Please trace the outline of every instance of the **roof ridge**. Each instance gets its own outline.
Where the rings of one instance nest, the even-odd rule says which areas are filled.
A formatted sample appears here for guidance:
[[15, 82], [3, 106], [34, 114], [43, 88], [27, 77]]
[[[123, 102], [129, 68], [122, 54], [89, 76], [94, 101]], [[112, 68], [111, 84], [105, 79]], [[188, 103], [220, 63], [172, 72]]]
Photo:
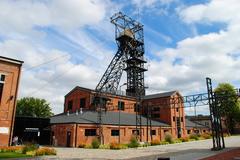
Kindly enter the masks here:
[[[86, 111], [82, 113], [84, 114], [79, 114], [77, 116], [75, 112], [69, 114], [69, 118], [68, 119], [67, 114], [60, 114], [56, 116], [51, 117], [51, 122], [52, 124], [57, 123], [87, 123], [96, 124], [97, 111]], [[115, 125], [119, 124], [118, 117], [119, 112], [109, 111], [105, 113], [107, 114], [103, 114], [102, 119], [103, 117], [103, 124], [108, 125], [106, 124]], [[136, 122], [135, 114], [131, 113], [121, 112], [121, 117], [122, 117], [120, 121], [121, 125], [124, 125], [135, 126]], [[170, 126], [170, 125], [164, 122], [160, 121], [152, 120], [152, 125], [155, 126]], [[145, 126], [146, 126], [147, 122], [147, 118], [143, 116], [142, 119], [142, 125]]]

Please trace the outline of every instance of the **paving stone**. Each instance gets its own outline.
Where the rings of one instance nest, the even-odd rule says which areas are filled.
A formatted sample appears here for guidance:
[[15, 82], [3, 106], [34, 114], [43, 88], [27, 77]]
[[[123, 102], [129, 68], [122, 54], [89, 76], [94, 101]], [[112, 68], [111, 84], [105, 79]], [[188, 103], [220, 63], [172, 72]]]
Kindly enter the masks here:
[[[212, 139], [206, 140], [196, 141], [183, 143], [166, 145], [154, 146], [147, 147], [134, 149], [112, 150], [100, 149], [93, 149], [71, 148], [55, 148], [57, 152], [56, 160], [59, 159], [64, 159], [74, 160], [78, 159], [83, 160], [120, 160], [124, 159], [131, 160], [156, 160], [161, 157], [170, 157], [171, 160], [192, 160], [199, 159], [211, 156], [220, 153], [227, 151], [234, 148], [240, 147], [240, 136], [234, 136], [225, 138], [227, 148], [223, 150], [219, 151], [211, 151], [212, 145]], [[54, 160], [56, 159], [51, 159]]]

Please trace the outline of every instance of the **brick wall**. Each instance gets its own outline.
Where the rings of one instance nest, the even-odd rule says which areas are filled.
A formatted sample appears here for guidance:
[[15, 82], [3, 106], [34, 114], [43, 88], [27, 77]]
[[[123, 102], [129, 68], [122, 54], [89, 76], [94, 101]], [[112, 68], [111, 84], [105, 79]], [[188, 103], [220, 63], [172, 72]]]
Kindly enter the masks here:
[[4, 61], [0, 56], [0, 75], [5, 75], [5, 78], [3, 88], [2, 97], [0, 103], [0, 146], [6, 146], [11, 144], [12, 134], [15, 115], [16, 103], [18, 86], [20, 74], [21, 66], [20, 64], [16, 64]]
[[186, 133], [188, 136], [192, 134], [197, 134], [195, 133], [200, 134], [204, 134], [205, 133], [210, 134], [211, 133], [211, 129], [209, 128], [197, 128], [193, 127], [189, 128], [189, 126], [186, 130]]
[[[143, 101], [144, 110], [142, 111], [146, 114], [147, 113], [147, 109], [148, 107], [152, 107], [152, 115], [153, 119], [162, 121], [170, 125], [171, 127], [171, 131], [172, 135], [176, 138], [178, 137], [178, 129], [181, 128], [181, 137], [182, 137], [186, 136], [185, 121], [184, 105], [182, 103], [174, 104], [170, 104], [169, 101], [170, 98], [174, 98], [174, 96], [177, 100], [179, 96], [181, 96], [177, 91], [176, 94], [173, 95], [168, 97], [160, 97], [151, 99], [147, 99]], [[178, 125], [177, 122], [177, 121], [179, 121]]]
[[[71, 136], [70, 145], [72, 147], [79, 146], [79, 144], [91, 144], [92, 140], [97, 137], [95, 136], [85, 136], [85, 130], [88, 129], [97, 129], [96, 125], [86, 124], [54, 124], [56, 125], [52, 125], [52, 132], [54, 133], [55, 141], [56, 141], [55, 145], [58, 146], [67, 146], [67, 132], [69, 131], [71, 132]], [[111, 134], [111, 130], [119, 130], [118, 126], [107, 125], [103, 125], [104, 144], [111, 144], [109, 143], [114, 142], [118, 143], [119, 139], [119, 136], [112, 136]], [[120, 143], [125, 144], [129, 143], [131, 137], [133, 136], [132, 131], [135, 130], [135, 126], [121, 126], [120, 129]], [[167, 127], [152, 127], [152, 130], [156, 130], [156, 135], [153, 135], [152, 138], [154, 140], [156, 139], [160, 141], [164, 139], [164, 135], [166, 131], [171, 133], [171, 129]], [[143, 127], [142, 130], [142, 141], [147, 141], [147, 127]], [[148, 139], [149, 143], [151, 141], [150, 134], [150, 127], [149, 129]], [[77, 127], [77, 132], [76, 130]]]
[[[71, 112], [76, 112], [76, 110], [80, 111], [80, 99], [85, 99], [85, 108], [82, 109], [89, 109], [94, 107], [95, 106], [91, 106], [93, 101], [94, 93], [93, 91], [76, 87], [76, 88], [71, 91], [70, 93], [65, 96], [64, 111], [65, 112], [67, 112], [69, 110]], [[107, 109], [110, 111], [118, 111], [118, 102], [120, 101], [124, 103], [124, 108], [123, 112], [134, 113], [134, 105], [136, 102], [137, 101], [133, 98], [122, 96], [120, 96], [108, 95], [109, 100], [110, 99], [107, 104]], [[68, 106], [70, 101], [72, 101], [72, 109], [68, 109]]]
[[[86, 90], [82, 90], [75, 88], [72, 92], [65, 96], [64, 108], [64, 112], [67, 112], [69, 110], [71, 112], [75, 112], [80, 109], [80, 99], [85, 99], [85, 109], [89, 109], [90, 107], [92, 96], [90, 91]], [[72, 101], [72, 109], [68, 109], [68, 106], [70, 101]]]
[[[151, 104], [152, 107], [160, 108], [160, 110], [156, 110], [152, 112], [152, 116], [155, 115], [159, 115], [159, 117], [156, 117], [152, 119], [159, 120], [160, 120], [170, 125], [172, 127], [167, 131], [172, 134], [175, 139], [179, 136], [183, 137], [186, 136], [185, 121], [184, 107], [182, 103], [176, 104], [170, 104], [166, 101], [169, 101], [169, 98], [174, 98], [174, 97], [178, 99], [179, 96], [181, 96], [177, 91], [176, 93], [172, 95], [169, 97], [159, 97], [151, 99], [144, 100], [143, 103], [144, 110], [142, 111], [146, 113], [146, 108], [149, 107], [148, 104]], [[85, 99], [85, 109], [89, 109], [93, 107], [92, 105], [92, 101], [94, 96], [94, 91], [89, 89], [87, 89], [80, 87], [76, 87], [65, 96], [64, 112], [70, 111], [71, 112], [76, 112], [76, 110], [80, 111], [80, 99]], [[136, 99], [131, 97], [111, 95], [106, 96], [110, 99], [107, 104], [107, 109], [110, 111], [118, 111], [118, 105], [119, 101], [124, 102], [124, 109], [122, 112], [132, 113], [135, 114], [135, 110], [134, 110], [136, 102]], [[129, 135], [125, 137], [120, 138], [125, 142], [129, 140]], [[68, 109], [69, 101], [72, 101], [72, 106], [70, 110]], [[121, 128], [121, 132], [125, 133], [126, 132], [124, 128], [126, 126], [122, 126]], [[90, 140], [86, 140], [86, 143], [89, 143], [93, 139], [90, 137], [87, 138]], [[162, 130], [158, 132], [162, 133], [158, 135], [164, 135], [164, 130]], [[105, 128], [104, 127], [103, 132], [107, 131], [108, 133], [109, 128]], [[114, 136], [110, 139], [115, 138]], [[166, 104], [164, 105], [159, 105], [161, 104]], [[143, 135], [145, 132], [144, 130]], [[144, 142], [144, 137], [143, 140]], [[107, 142], [109, 141], [108, 139]]]

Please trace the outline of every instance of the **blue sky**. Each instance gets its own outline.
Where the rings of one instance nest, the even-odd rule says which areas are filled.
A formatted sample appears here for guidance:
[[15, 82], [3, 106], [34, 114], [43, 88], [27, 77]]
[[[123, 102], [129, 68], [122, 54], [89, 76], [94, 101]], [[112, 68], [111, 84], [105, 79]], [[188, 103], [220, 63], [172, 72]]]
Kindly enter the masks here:
[[[144, 25], [145, 45], [145, 55], [148, 60], [146, 76], [146, 83], [149, 87], [147, 94], [174, 90], [178, 90], [184, 95], [206, 92], [205, 77], [211, 77], [215, 86], [221, 82], [229, 82], [239, 89], [240, 72], [239, 70], [240, 64], [240, 15], [235, 14], [240, 10], [240, 3], [236, 0], [113, 0], [57, 0], [41, 1], [29, 0], [19, 1], [9, 0], [0, 2], [0, 55], [19, 59], [24, 61], [19, 98], [26, 96], [31, 96], [48, 99], [55, 114], [63, 111], [64, 95], [77, 85], [94, 89], [117, 50], [114, 34], [114, 27], [110, 22], [110, 17], [115, 13], [120, 11], [139, 21]], [[198, 113], [206, 113], [206, 107], [198, 108]], [[121, 83], [121, 85], [126, 79], [124, 74]], [[187, 114], [193, 111], [187, 109]]]

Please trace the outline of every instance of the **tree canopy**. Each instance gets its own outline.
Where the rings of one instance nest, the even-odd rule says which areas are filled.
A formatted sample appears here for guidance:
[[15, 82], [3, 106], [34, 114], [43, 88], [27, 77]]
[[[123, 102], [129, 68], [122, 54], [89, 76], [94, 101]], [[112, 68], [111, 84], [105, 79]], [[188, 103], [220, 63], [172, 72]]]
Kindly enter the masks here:
[[32, 117], [47, 118], [53, 115], [50, 105], [45, 99], [41, 99], [32, 97], [25, 97], [17, 101], [17, 105], [16, 114], [18, 116], [28, 116]]
[[233, 131], [233, 129], [236, 123], [240, 121], [240, 103], [237, 96], [236, 91], [232, 85], [228, 83], [220, 83], [215, 90], [215, 95], [220, 98], [217, 98], [218, 104], [218, 106], [217, 106], [221, 116], [222, 118], [223, 116], [226, 121], [225, 120], [225, 124], [229, 132], [232, 133]]

